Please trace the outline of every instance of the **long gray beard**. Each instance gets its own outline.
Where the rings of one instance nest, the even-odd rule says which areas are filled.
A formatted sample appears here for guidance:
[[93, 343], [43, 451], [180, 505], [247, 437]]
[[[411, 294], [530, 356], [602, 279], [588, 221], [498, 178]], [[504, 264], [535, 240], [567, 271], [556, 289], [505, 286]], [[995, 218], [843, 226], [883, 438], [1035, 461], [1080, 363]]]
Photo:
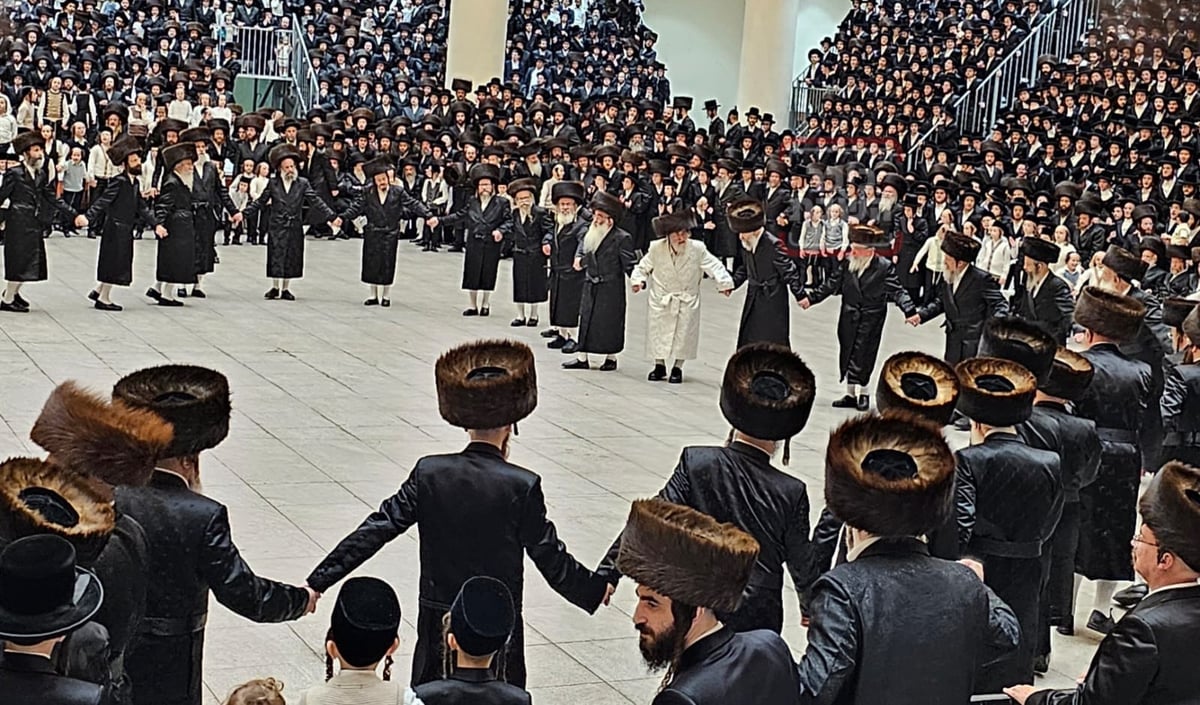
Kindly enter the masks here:
[[481, 210], [486, 210], [492, 198], [490, 195], [485, 197], [480, 195], [479, 202], [480, 200]]
[[194, 172], [186, 174], [176, 173], [181, 182], [190, 190], [192, 190], [194, 186]]
[[856, 255], [852, 255], [849, 260], [849, 270], [856, 275], [861, 274], [871, 263], [874, 258], [874, 255], [866, 255], [862, 256]]
[[295, 177], [282, 177], [282, 182], [285, 190], [290, 190], [296, 181]]
[[589, 227], [584, 239], [584, 251], [589, 253], [596, 251], [611, 230], [613, 226], [602, 226], [592, 223]]
[[878, 209], [880, 213], [885, 213], [890, 212], [896, 203], [896, 199], [884, 196], [881, 196]]
[[36, 171], [40, 171], [43, 167], [45, 163], [45, 157], [35, 160], [31, 161], [27, 159], [25, 163], [28, 168]]
[[576, 221], [576, 214], [574, 213], [569, 214], [556, 213], [555, 217], [556, 223], [560, 228], [571, 224]]

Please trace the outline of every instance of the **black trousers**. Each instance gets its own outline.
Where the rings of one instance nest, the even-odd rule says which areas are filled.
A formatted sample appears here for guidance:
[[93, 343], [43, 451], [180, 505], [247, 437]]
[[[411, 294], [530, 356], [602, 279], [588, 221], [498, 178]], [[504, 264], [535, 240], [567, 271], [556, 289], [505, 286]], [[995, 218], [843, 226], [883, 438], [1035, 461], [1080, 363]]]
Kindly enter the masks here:
[[[413, 657], [411, 683], [413, 687], [443, 678], [444, 634], [443, 620], [447, 610], [439, 609], [421, 604], [418, 611], [416, 628], [417, 640]], [[527, 678], [523, 644], [523, 621], [519, 605], [517, 605], [515, 625], [505, 653], [505, 670], [502, 680], [524, 689]]]

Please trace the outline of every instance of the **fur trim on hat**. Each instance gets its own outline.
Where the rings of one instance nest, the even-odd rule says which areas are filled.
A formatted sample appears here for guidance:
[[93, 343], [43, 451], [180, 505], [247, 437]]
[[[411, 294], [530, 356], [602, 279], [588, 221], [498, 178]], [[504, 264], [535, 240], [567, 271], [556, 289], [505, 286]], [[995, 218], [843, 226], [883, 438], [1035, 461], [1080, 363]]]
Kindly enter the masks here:
[[766, 440], [785, 440], [799, 432], [806, 426], [815, 398], [816, 383], [814, 374], [789, 347], [772, 343], [752, 343], [737, 350], [726, 365], [720, 396], [720, 405], [723, 415], [735, 429], [754, 437]]
[[609, 216], [614, 222], [619, 221], [623, 218], [625, 211], [624, 205], [618, 197], [603, 191], [597, 191], [594, 195], [589, 205], [590, 208], [593, 212], [598, 211], [602, 212]]
[[498, 185], [500, 181], [500, 169], [496, 166], [492, 164], [477, 164], [469, 170], [468, 179], [474, 187], [482, 180], [487, 179], [492, 181], [493, 185]]
[[1200, 300], [1172, 297], [1165, 300], [1162, 305], [1163, 313], [1163, 324], [1172, 328], [1180, 328], [1191, 312], [1200, 304]]
[[961, 262], [974, 263], [982, 247], [980, 242], [969, 236], [959, 233], [951, 232], [946, 235], [941, 246], [943, 253]]
[[851, 245], [856, 245], [869, 248], [888, 248], [892, 244], [886, 233], [881, 229], [877, 227], [868, 225], [850, 225], [848, 235], [848, 240]]
[[137, 139], [127, 135], [123, 135], [112, 142], [107, 151], [107, 155], [109, 159], [115, 166], [124, 167], [126, 159], [130, 156], [141, 152], [141, 144]]
[[514, 197], [519, 193], [523, 191], [527, 191], [533, 193], [536, 197], [540, 189], [539, 185], [536, 179], [530, 178], [523, 178], [512, 181], [507, 188], [507, 193]]
[[551, 195], [552, 202], [557, 205], [559, 201], [565, 198], [569, 198], [575, 201], [576, 206], [583, 206], [586, 200], [586, 190], [584, 186], [581, 182], [571, 181], [564, 181], [556, 183], [552, 186]]
[[896, 190], [899, 198], [903, 198], [907, 191], [908, 187], [908, 183], [900, 174], [890, 173], [879, 179], [879, 186], [881, 193], [884, 187], [890, 186]]
[[386, 173], [390, 170], [394, 169], [395, 165], [389, 157], [385, 156], [379, 156], [367, 162], [363, 165], [364, 174], [368, 179], [372, 179], [377, 175]]
[[1022, 255], [1036, 261], [1048, 264], [1053, 264], [1057, 262], [1060, 254], [1060, 247], [1051, 241], [1030, 237], [1022, 240], [1020, 251]]
[[939, 358], [924, 353], [910, 351], [895, 354], [888, 358], [883, 365], [876, 391], [876, 406], [881, 412], [890, 410], [907, 411], [936, 424], [940, 427], [950, 424], [959, 394], [959, 383], [953, 367]]
[[162, 454], [163, 458], [186, 457], [217, 446], [228, 435], [231, 405], [228, 381], [223, 374], [203, 367], [187, 365], [164, 365], [143, 369], [127, 375], [116, 383], [113, 390], [113, 398], [133, 407], [153, 411], [173, 426], [174, 438], [167, 450]]
[[[56, 465], [32, 458], [11, 458], [0, 465], [0, 537], [7, 541], [39, 534], [53, 534], [68, 540], [76, 549], [81, 564], [89, 565], [99, 553], [115, 526], [115, 513], [110, 495], [90, 482], [84, 477]], [[30, 507], [21, 494], [33, 488], [48, 490], [58, 495], [69, 504], [79, 517], [75, 526], [65, 526], [49, 521], [39, 512]]]
[[731, 524], [720, 523], [711, 517], [696, 510], [659, 499], [634, 500], [622, 537], [617, 562], [618, 570], [638, 583], [683, 604], [704, 607], [720, 612], [736, 611], [754, 567], [760, 546], [752, 536]]
[[1181, 330], [1193, 346], [1200, 346], [1200, 307], [1196, 307], [1183, 322], [1181, 326]]
[[977, 357], [960, 362], [956, 367], [960, 385], [959, 412], [974, 421], [993, 427], [1013, 426], [1029, 419], [1037, 389], [1037, 380], [1031, 372], [1017, 362], [993, 357]]
[[736, 233], [742, 233], [753, 232], [763, 228], [765, 224], [765, 213], [761, 202], [756, 199], [746, 197], [735, 200], [727, 208], [726, 215], [730, 228]]
[[485, 340], [460, 345], [444, 353], [435, 364], [435, 377], [440, 415], [449, 423], [460, 428], [475, 430], [499, 428], [514, 424], [530, 415], [537, 405], [537, 381], [533, 353], [526, 344], [508, 340]]
[[47, 399], [30, 433], [31, 440], [51, 454], [52, 461], [57, 465], [91, 476], [112, 486], [126, 485], [139, 486], [148, 483], [158, 460], [170, 447], [174, 435], [171, 425], [154, 412], [131, 407], [119, 401], [111, 402], [68, 381], [58, 386]]
[[298, 150], [294, 147], [286, 143], [277, 145], [270, 150], [268, 157], [272, 170], [278, 172], [283, 161], [287, 159], [293, 159], [298, 166], [302, 158], [302, 156]]
[[29, 131], [18, 134], [12, 141], [12, 148], [14, 153], [19, 156], [23, 155], [31, 148], [35, 146], [45, 146], [45, 142], [40, 133], [32, 131]]
[[1119, 343], [1133, 340], [1137, 335], [1147, 310], [1143, 304], [1130, 296], [1116, 294], [1095, 286], [1088, 286], [1081, 291], [1076, 303], [1074, 318], [1078, 325]]
[[825, 499], [830, 512], [850, 526], [881, 536], [912, 536], [926, 534], [945, 524], [952, 517], [955, 470], [954, 456], [935, 422], [901, 411], [890, 411], [880, 415], [862, 415], [845, 422], [830, 435], [825, 462]]
[[176, 165], [183, 161], [190, 160], [194, 162], [198, 155], [195, 143], [187, 142], [175, 144], [165, 148], [161, 152], [161, 157], [163, 161], [164, 171], [168, 173], [172, 171]]
[[1127, 282], [1140, 281], [1145, 275], [1148, 265], [1136, 255], [1129, 251], [1116, 245], [1110, 245], [1102, 258], [1102, 264]]
[[675, 232], [685, 231], [689, 233], [697, 225], [693, 213], [688, 210], [657, 216], [652, 221], [652, 226], [656, 237], [663, 238]]
[[1177, 461], [1173, 461], [1166, 464], [1153, 478], [1139, 501], [1139, 511], [1145, 524], [1153, 531], [1160, 547], [1174, 554], [1195, 571], [1200, 563], [1200, 507], [1200, 469]]
[[1040, 383], [1044, 383], [1050, 374], [1058, 344], [1054, 337], [1036, 323], [1014, 316], [990, 318], [985, 322], [977, 354], [981, 357], [993, 357], [1012, 361], [1021, 365], [1031, 372]]
[[1093, 364], [1085, 357], [1064, 347], [1058, 347], [1048, 379], [1045, 383], [1039, 385], [1039, 390], [1048, 395], [1074, 402], [1082, 398], [1090, 385], [1094, 375]]

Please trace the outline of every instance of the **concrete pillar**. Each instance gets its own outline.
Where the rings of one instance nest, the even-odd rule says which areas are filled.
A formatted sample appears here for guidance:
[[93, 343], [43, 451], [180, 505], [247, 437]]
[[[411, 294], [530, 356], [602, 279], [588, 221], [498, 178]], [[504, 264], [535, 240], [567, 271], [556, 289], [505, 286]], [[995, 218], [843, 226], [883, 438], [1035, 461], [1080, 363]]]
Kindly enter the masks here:
[[791, 97], [799, 0], [746, 0], [742, 36], [737, 106], [743, 117], [751, 106], [758, 106], [763, 113], [774, 113], [777, 124], [786, 124]]
[[454, 0], [450, 4], [446, 72], [446, 87], [456, 78], [468, 79], [476, 86], [487, 83], [493, 77], [502, 77], [508, 15], [508, 0]]

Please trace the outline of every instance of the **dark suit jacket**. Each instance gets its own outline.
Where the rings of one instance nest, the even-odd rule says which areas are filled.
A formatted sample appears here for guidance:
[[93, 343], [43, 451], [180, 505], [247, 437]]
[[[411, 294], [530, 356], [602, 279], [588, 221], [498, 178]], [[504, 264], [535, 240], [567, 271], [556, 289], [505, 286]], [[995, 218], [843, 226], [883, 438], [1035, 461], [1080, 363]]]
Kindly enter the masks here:
[[1008, 306], [995, 279], [986, 272], [972, 265], [963, 272], [958, 288], [954, 289], [949, 281], [945, 279], [938, 286], [936, 299], [918, 309], [922, 324], [944, 313], [945, 319], [942, 325], [946, 333], [944, 360], [952, 365], [976, 355], [984, 323], [989, 318], [1007, 315]]
[[1074, 303], [1070, 287], [1066, 282], [1052, 273], [1048, 273], [1037, 293], [1036, 299], [1031, 294], [1031, 290], [1027, 288], [1019, 288], [1013, 295], [1012, 307], [1015, 315], [1041, 325], [1062, 345], [1070, 334], [1073, 321]]
[[789, 648], [779, 635], [765, 630], [737, 633], [725, 626], [701, 639], [685, 650], [680, 657], [671, 682], [655, 696], [652, 705], [727, 705], [741, 701], [778, 705], [796, 705], [800, 702], [799, 679]]
[[532, 702], [530, 694], [521, 688], [497, 679], [488, 669], [476, 669], [456, 668], [453, 673], [443, 679], [422, 684], [413, 689], [424, 705], [528, 705]]
[[12, 653], [4, 653], [0, 665], [0, 701], [7, 705], [106, 705], [108, 699], [101, 686], [56, 674], [49, 659], [35, 655]]

